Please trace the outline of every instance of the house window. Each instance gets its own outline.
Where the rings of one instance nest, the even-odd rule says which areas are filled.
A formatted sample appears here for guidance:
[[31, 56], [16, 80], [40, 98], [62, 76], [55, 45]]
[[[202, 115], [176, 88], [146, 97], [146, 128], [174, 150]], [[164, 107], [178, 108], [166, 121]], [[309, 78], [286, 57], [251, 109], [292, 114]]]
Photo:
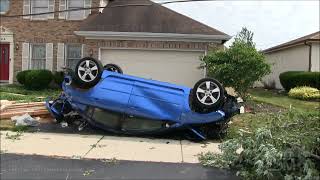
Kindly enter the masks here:
[[31, 61], [31, 69], [45, 69], [46, 67], [46, 45], [44, 44], [35, 44], [31, 45], [31, 54], [32, 52]]
[[66, 66], [69, 68], [74, 69], [76, 65], [82, 57], [82, 45], [76, 44], [68, 44], [70, 45], [66, 45]]
[[10, 4], [9, 0], [0, 0], [0, 14], [4, 14], [9, 10], [9, 6]]
[[[32, 0], [31, 3], [31, 12], [32, 14], [43, 13], [48, 12], [49, 6], [48, 8], [49, 4], [48, 0]], [[32, 17], [32, 19], [47, 19], [48, 15], [46, 14], [42, 14], [44, 15], [37, 15]]]
[[[74, 9], [84, 8], [84, 0], [67, 0], [67, 6], [69, 10]], [[84, 12], [81, 10], [77, 10], [79, 11], [69, 11], [68, 14], [68, 19], [71, 20], [82, 20], [84, 16]]]

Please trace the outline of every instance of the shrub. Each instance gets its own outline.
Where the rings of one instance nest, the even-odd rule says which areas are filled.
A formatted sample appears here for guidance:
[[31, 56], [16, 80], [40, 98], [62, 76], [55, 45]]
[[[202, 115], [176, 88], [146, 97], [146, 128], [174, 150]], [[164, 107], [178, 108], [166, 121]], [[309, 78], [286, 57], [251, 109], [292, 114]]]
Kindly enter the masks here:
[[[258, 52], [254, 46], [254, 44], [251, 40], [252, 38], [250, 34], [247, 30], [243, 30], [244, 32], [237, 35], [236, 39], [231, 46], [227, 50], [219, 51], [214, 52], [206, 56], [202, 59], [203, 65], [207, 70], [208, 76], [218, 79], [225, 87], [233, 87], [240, 96], [245, 99], [247, 96], [247, 92], [250, 87], [252, 87], [255, 82], [261, 80], [261, 78], [270, 73], [270, 65], [265, 61], [265, 57], [262, 53]], [[249, 35], [251, 37], [244, 38]]]
[[47, 88], [52, 80], [52, 75], [51, 71], [47, 70], [30, 70], [26, 75], [25, 80], [25, 84], [23, 85], [29, 89], [33, 89], [37, 90], [38, 89], [42, 89]]
[[313, 72], [295, 71], [288, 71], [280, 74], [279, 78], [282, 86], [283, 86], [286, 91], [288, 91], [293, 88], [295, 87], [302, 86], [308, 86], [320, 89], [320, 72]]
[[27, 73], [31, 71], [29, 70], [24, 70], [26, 71], [21, 71], [17, 73], [16, 77], [18, 82], [23, 85], [25, 84], [25, 78]]
[[56, 84], [57, 84], [60, 88], [64, 80], [64, 72], [62, 71], [58, 71], [53, 74], [53, 79]]
[[309, 100], [320, 99], [320, 90], [310, 87], [304, 86], [302, 87], [296, 87], [291, 89], [288, 94], [289, 96], [290, 97], [298, 99]]
[[[257, 179], [261, 180], [276, 179], [317, 179], [319, 174], [319, 166], [316, 165], [319, 160], [320, 124], [318, 120], [319, 116], [318, 113], [314, 114], [301, 113], [289, 111], [288, 113], [272, 115], [272, 122], [264, 127], [260, 128], [253, 132], [240, 131], [238, 137], [224, 142], [219, 146], [223, 154], [215, 154], [211, 153], [201, 154], [199, 158], [201, 163], [207, 166], [222, 168], [229, 168], [237, 170], [237, 175], [241, 176], [245, 179]], [[240, 148], [242, 148], [240, 153]]]

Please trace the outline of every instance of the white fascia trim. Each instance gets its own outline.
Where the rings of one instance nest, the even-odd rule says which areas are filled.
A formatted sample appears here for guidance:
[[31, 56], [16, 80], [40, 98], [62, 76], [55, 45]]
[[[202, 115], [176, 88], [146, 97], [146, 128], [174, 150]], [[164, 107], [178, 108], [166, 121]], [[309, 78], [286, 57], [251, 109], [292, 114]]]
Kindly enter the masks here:
[[187, 34], [165, 33], [158, 33], [136, 32], [123, 32], [101, 31], [75, 31], [74, 33], [77, 35], [85, 37], [87, 39], [96, 39], [117, 40], [152, 40], [156, 41], [159, 40], [164, 41], [162, 40], [169, 41], [174, 41], [195, 42], [212, 42], [221, 43], [222, 41], [226, 41], [230, 39], [231, 37], [227, 35], [215, 35], [193, 34]]

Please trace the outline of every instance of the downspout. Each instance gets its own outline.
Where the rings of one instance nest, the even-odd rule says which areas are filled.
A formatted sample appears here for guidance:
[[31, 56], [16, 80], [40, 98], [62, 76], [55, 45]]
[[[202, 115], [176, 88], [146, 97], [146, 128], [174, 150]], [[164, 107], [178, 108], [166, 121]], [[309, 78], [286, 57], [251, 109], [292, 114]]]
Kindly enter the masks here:
[[309, 47], [309, 65], [308, 69], [310, 73], [311, 72], [312, 62], [312, 58], [311, 60], [312, 54], [312, 45], [309, 43], [307, 43], [307, 39], [304, 43], [305, 45]]

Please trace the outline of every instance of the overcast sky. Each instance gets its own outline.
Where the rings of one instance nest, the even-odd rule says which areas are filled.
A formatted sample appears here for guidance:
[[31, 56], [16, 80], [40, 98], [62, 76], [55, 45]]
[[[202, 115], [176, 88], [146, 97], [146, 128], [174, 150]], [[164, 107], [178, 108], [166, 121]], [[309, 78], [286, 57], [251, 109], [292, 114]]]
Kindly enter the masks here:
[[[233, 36], [245, 26], [250, 30], [254, 32], [254, 40], [258, 49], [264, 49], [314, 32], [319, 31], [319, 0], [311, 1], [302, 1], [225, 1], [203, 2], [176, 3], [164, 5], [167, 7], [192, 18]], [[167, 1], [169, 0], [156, 0], [156, 2]], [[231, 44], [230, 40], [226, 45]]]

